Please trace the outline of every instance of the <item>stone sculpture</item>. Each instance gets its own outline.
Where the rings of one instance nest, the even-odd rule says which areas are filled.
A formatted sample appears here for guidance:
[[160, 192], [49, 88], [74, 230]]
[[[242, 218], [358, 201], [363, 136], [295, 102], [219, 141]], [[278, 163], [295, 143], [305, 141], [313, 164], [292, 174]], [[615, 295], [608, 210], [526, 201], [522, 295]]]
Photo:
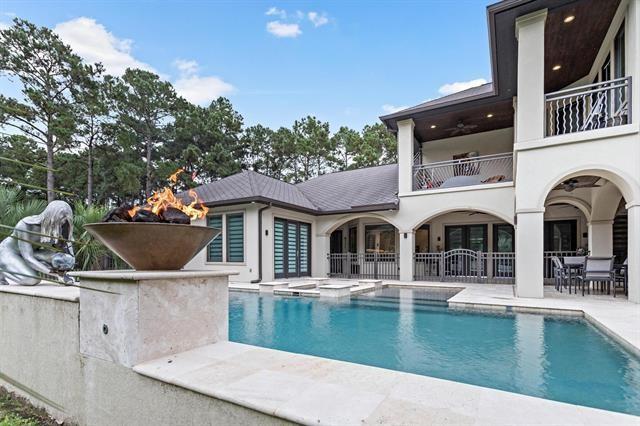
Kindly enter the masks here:
[[59, 275], [58, 280], [64, 283], [70, 283], [74, 281], [64, 273], [74, 268], [75, 258], [72, 245], [73, 239], [73, 215], [70, 205], [63, 201], [57, 200], [48, 204], [41, 214], [22, 218], [15, 227], [11, 235], [0, 242], [0, 284], [33, 286], [39, 284], [42, 280], [38, 273]]

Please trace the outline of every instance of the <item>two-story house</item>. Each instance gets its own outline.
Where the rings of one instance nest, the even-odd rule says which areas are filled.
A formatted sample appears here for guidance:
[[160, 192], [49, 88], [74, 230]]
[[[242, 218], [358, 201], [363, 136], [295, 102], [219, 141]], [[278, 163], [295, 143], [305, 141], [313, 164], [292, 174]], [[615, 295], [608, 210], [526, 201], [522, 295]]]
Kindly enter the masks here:
[[211, 209], [207, 224], [224, 229], [221, 236], [187, 266], [194, 268], [226, 268], [240, 271], [239, 280], [252, 281], [304, 276], [363, 277], [411, 280], [515, 283], [518, 297], [543, 297], [543, 284], [552, 278], [551, 257], [584, 251], [596, 256], [615, 255], [620, 263], [628, 259], [629, 299], [640, 303], [640, 140], [637, 116], [640, 103], [638, 85], [632, 83], [640, 74], [640, 0], [506, 0], [487, 7], [492, 75], [492, 82], [381, 117], [386, 126], [398, 136], [398, 164], [328, 174], [294, 185], [247, 171], [195, 189]]

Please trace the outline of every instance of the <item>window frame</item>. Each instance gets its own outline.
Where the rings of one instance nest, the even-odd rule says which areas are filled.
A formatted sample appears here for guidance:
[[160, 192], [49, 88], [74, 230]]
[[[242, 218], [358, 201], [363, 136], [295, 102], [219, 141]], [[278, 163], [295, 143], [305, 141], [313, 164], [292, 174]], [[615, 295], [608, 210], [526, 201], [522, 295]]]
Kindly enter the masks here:
[[[207, 246], [207, 256], [206, 263], [220, 265], [228, 264], [235, 265], [241, 265], [246, 264], [246, 210], [234, 210], [230, 211], [214, 212], [207, 215], [207, 226], [209, 226], [209, 217], [222, 216], [221, 233], [218, 238], [221, 238], [222, 250], [222, 261], [212, 260], [209, 255], [211, 242]], [[242, 261], [229, 261], [229, 240], [227, 236], [228, 232], [228, 225], [227, 216], [237, 215], [242, 215], [242, 240], [243, 244], [242, 251]]]

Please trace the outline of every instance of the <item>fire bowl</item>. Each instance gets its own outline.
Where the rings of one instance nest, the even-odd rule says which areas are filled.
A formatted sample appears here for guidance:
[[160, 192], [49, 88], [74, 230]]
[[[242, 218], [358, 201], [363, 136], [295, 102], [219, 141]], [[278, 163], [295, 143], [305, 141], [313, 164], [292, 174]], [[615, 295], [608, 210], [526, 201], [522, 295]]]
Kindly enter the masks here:
[[200, 226], [160, 223], [108, 222], [110, 223], [94, 223], [83, 226], [87, 231], [136, 270], [179, 270], [213, 239], [219, 235], [221, 231], [215, 228]]

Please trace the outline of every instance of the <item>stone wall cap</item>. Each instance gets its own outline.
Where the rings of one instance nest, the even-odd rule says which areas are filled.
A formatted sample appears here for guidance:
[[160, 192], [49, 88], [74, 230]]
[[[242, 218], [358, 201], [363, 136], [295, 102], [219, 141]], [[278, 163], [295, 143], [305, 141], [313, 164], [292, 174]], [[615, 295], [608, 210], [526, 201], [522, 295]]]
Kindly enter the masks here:
[[79, 300], [79, 288], [75, 286], [66, 286], [51, 284], [40, 284], [33, 286], [22, 286], [0, 285], [0, 293], [4, 293], [17, 294], [27, 296], [45, 298], [77, 303]]
[[110, 271], [90, 271], [72, 272], [68, 274], [81, 279], [101, 281], [105, 280], [128, 281], [153, 280], [196, 278], [224, 277], [232, 275], [238, 275], [237, 271], [188, 270], [170, 271], [146, 271], [124, 270], [114, 270]]

